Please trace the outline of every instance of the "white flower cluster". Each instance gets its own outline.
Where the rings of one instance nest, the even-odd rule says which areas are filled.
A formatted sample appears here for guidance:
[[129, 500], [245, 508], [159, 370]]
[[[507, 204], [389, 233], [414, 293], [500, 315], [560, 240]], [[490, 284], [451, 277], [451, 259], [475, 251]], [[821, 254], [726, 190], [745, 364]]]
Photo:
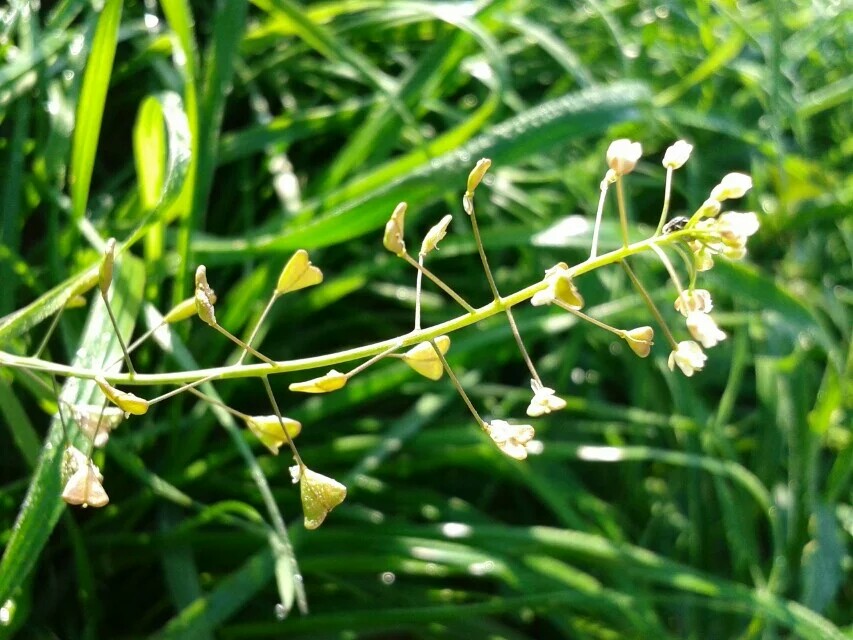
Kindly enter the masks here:
[[[694, 372], [702, 369], [707, 358], [701, 347], [712, 348], [726, 338], [726, 334], [720, 330], [713, 319], [709, 314], [713, 307], [710, 293], [703, 289], [683, 290], [675, 301], [675, 309], [685, 317], [688, 330], [695, 340], [683, 341], [678, 344], [676, 349], [669, 355], [668, 364], [671, 371], [677, 365], [686, 376], [691, 377]], [[701, 343], [702, 347], [697, 342]]]

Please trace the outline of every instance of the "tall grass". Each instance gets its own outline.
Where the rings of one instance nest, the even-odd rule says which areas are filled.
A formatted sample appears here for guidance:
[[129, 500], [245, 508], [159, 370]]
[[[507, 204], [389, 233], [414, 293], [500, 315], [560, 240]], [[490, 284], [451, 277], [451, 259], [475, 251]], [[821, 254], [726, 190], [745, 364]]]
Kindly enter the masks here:
[[[851, 443], [851, 120], [850, 12], [840, 3], [467, 2], [339, 1], [298, 4], [291, 0], [12, 2], [0, 13], [0, 350], [22, 354], [35, 351], [54, 313], [81, 282], [94, 282], [103, 241], [113, 235], [128, 247], [114, 299], [127, 332], [187, 296], [197, 263], [216, 274], [219, 322], [236, 333], [249, 332], [283, 263], [295, 248], [307, 248], [326, 274], [325, 285], [277, 306], [255, 342], [276, 359], [314, 355], [403, 334], [411, 327], [414, 279], [403, 263], [381, 252], [381, 229], [398, 200], [409, 202], [409, 227], [422, 232], [447, 211], [460, 218], [465, 176], [477, 157], [491, 157], [495, 176], [477, 194], [485, 241], [501, 289], [525, 286], [556, 262], [585, 259], [590, 233], [561, 234], [561, 219], [594, 216], [607, 142], [620, 136], [643, 140], [646, 156], [629, 183], [632, 226], [652, 230], [661, 209], [661, 153], [674, 139], [687, 138], [697, 150], [676, 181], [673, 214], [697, 206], [726, 171], [749, 172], [756, 186], [744, 204], [762, 219], [747, 264], [720, 264], [707, 278], [728, 337], [702, 373], [688, 380], [666, 370], [664, 348], [645, 361], [559, 310], [518, 309], [519, 326], [540, 369], [570, 405], [537, 424], [544, 451], [523, 464], [506, 459], [481, 437], [449, 383], [420, 380], [401, 364], [377, 367], [334, 394], [307, 400], [286, 394], [287, 374], [272, 379], [289, 415], [302, 421], [301, 452], [350, 488], [348, 499], [316, 533], [303, 530], [285, 456], [270, 457], [225, 415], [185, 395], [121, 426], [98, 461], [108, 481], [111, 505], [101, 511], [67, 511], [55, 500], [62, 435], [53, 395], [17, 369], [0, 368], [0, 539], [5, 548], [0, 570], [0, 637], [337, 638], [842, 638], [853, 633]], [[505, 324], [488, 322], [457, 335], [449, 356], [480, 407], [495, 417], [521, 412], [529, 398], [527, 375]], [[45, 352], [57, 361], [98, 367], [120, 354], [101, 306], [66, 312]], [[151, 343], [135, 360], [146, 371], [216, 366], [237, 355], [226, 341], [196, 325], [173, 334], [169, 352]], [[593, 315], [625, 327], [645, 324], [643, 309], [620, 270], [608, 270], [578, 281]], [[433, 266], [466, 298], [480, 305], [490, 299], [470, 234], [460, 225], [447, 236]], [[268, 413], [264, 391], [250, 380], [233, 380], [207, 389], [241, 410]], [[456, 311], [430, 289], [424, 299], [424, 325], [444, 321]], [[612, 248], [620, 242], [612, 209], [601, 241]], [[635, 264], [645, 280], [664, 279], [660, 266], [650, 261]], [[86, 399], [93, 385], [65, 385], [64, 398]]]

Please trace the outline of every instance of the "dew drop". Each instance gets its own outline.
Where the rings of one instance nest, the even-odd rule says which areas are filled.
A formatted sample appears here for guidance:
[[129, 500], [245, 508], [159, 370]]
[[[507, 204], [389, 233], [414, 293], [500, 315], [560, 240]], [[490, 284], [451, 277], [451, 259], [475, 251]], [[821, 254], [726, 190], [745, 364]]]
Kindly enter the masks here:
[[16, 605], [12, 599], [7, 599], [0, 608], [0, 626], [9, 626], [11, 623], [15, 613]]
[[395, 573], [387, 571], [381, 574], [380, 578], [383, 584], [391, 586], [395, 582], [396, 578]]
[[287, 609], [283, 603], [277, 603], [274, 608], [274, 612], [275, 616], [278, 620], [283, 621], [287, 616]]

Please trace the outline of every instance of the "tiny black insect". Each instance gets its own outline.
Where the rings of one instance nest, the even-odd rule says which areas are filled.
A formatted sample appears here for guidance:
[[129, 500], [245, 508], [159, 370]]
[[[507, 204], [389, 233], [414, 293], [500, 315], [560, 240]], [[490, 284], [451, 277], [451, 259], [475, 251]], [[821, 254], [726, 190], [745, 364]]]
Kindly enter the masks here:
[[665, 224], [662, 230], [664, 234], [670, 233], [684, 229], [689, 220], [685, 216], [680, 216], [674, 218]]

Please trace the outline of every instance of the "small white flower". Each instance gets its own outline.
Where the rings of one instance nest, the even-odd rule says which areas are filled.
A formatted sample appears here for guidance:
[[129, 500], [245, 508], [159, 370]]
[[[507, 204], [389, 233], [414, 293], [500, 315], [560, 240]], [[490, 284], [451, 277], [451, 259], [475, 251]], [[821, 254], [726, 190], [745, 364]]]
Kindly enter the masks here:
[[747, 238], [755, 234], [759, 228], [759, 223], [757, 215], [753, 212], [736, 212], [732, 211], [721, 214], [717, 219], [717, 229], [724, 243], [729, 246], [738, 247], [742, 247], [747, 243]]
[[687, 317], [690, 312], [699, 311], [697, 312], [708, 313], [713, 309], [713, 305], [710, 293], [704, 289], [694, 289], [692, 290], [683, 290], [680, 295], [676, 298], [674, 305], [675, 309], [680, 312], [683, 316]]
[[531, 305], [540, 306], [550, 304], [557, 300], [574, 309], [582, 309], [584, 301], [569, 275], [567, 264], [561, 262], [546, 271], [544, 280], [548, 286], [544, 289], [534, 294], [531, 299]]
[[672, 351], [668, 359], [669, 370], [674, 371], [676, 364], [687, 377], [691, 377], [695, 371], [699, 371], [703, 368], [707, 358], [699, 345], [693, 341], [683, 341], [677, 344], [676, 350]]
[[534, 395], [526, 411], [528, 416], [533, 417], [538, 417], [544, 414], [549, 414], [553, 411], [559, 411], [566, 407], [566, 401], [555, 395], [555, 390], [543, 386], [535, 380], [531, 380], [531, 385]]
[[530, 442], [535, 435], [534, 428], [530, 425], [512, 425], [502, 420], [494, 420], [486, 425], [487, 432], [498, 447], [506, 454], [515, 459], [520, 460], [526, 459], [528, 453], [525, 445]]
[[728, 173], [721, 181], [711, 192], [711, 198], [721, 202], [728, 199], [739, 198], [746, 194], [752, 187], [752, 180], [750, 176], [740, 173]]
[[665, 168], [676, 170], [683, 166], [689, 158], [694, 146], [680, 139], [672, 145], [666, 151], [662, 163]]
[[692, 336], [701, 343], [703, 347], [708, 348], [713, 347], [726, 338], [726, 334], [720, 330], [711, 316], [700, 311], [692, 311], [687, 316], [687, 326]]
[[607, 165], [618, 175], [625, 175], [633, 171], [637, 162], [642, 155], [642, 145], [638, 142], [633, 142], [628, 139], [619, 139], [614, 141], [610, 144], [606, 154]]
[[103, 477], [98, 468], [88, 457], [75, 447], [70, 446], [65, 449], [64, 471], [67, 478], [61, 497], [69, 505], [79, 505], [85, 508], [89, 506], [96, 507], [102, 507], [109, 503], [109, 498], [102, 485]]

